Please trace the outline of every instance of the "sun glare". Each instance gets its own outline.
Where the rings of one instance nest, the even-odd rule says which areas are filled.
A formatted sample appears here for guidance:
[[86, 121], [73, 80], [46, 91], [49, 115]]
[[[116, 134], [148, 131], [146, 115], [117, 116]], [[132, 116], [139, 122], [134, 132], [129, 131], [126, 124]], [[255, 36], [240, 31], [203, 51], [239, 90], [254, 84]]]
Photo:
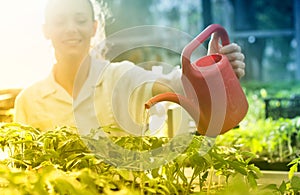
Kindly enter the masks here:
[[43, 11], [45, 3], [45, 0], [1, 0], [0, 11], [0, 20], [1, 24], [0, 39], [0, 89], [15, 88], [22, 88], [32, 83], [45, 77], [51, 69], [51, 65], [53, 62], [50, 43], [44, 38], [42, 31], [43, 15]]

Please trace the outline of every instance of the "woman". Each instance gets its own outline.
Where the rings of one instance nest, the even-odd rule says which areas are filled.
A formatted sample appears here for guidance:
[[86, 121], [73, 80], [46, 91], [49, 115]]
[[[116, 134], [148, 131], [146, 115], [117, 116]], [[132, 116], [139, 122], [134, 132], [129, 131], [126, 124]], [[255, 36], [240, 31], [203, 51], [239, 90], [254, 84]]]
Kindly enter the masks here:
[[[144, 102], [154, 95], [170, 89], [158, 83], [146, 83], [144, 78], [151, 79], [158, 79], [152, 73], [139, 68], [132, 63], [127, 61], [116, 63], [111, 63], [102, 59], [98, 59], [90, 54], [91, 40], [95, 35], [99, 25], [102, 28], [104, 24], [96, 20], [93, 5], [89, 0], [49, 0], [45, 12], [44, 34], [47, 39], [51, 40], [55, 53], [56, 62], [49, 77], [34, 84], [21, 92], [16, 100], [15, 115], [15, 121], [33, 126], [43, 131], [49, 130], [59, 126], [76, 126], [82, 134], [88, 133], [90, 129], [97, 128], [101, 126], [114, 125], [126, 131], [132, 131], [126, 133], [139, 133], [143, 119], [142, 109]], [[213, 35], [208, 48], [210, 53], [218, 52], [227, 55], [236, 74], [240, 79], [244, 74], [244, 57], [239, 46], [234, 43], [224, 47], [220, 47], [216, 37]], [[181, 74], [173, 74], [172, 78], [168, 80], [172, 87], [171, 81], [179, 81]], [[124, 94], [128, 94], [127, 99], [123, 99]], [[122, 132], [109, 132], [112, 134], [119, 134]]]

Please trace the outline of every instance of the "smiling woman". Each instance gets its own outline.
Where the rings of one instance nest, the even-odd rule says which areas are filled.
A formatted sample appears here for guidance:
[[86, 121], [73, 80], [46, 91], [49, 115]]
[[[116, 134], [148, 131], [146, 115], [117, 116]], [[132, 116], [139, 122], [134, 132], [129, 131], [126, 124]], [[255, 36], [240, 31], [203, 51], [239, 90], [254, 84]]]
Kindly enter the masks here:
[[13, 1], [1, 1], [0, 10], [0, 21], [2, 28], [1, 27], [0, 38], [0, 89], [7, 88], [22, 88], [44, 77], [48, 74], [53, 62], [52, 57], [51, 47], [44, 37], [42, 31], [43, 13], [45, 1], [43, 0], [28, 0], [26, 1], [17, 0]]

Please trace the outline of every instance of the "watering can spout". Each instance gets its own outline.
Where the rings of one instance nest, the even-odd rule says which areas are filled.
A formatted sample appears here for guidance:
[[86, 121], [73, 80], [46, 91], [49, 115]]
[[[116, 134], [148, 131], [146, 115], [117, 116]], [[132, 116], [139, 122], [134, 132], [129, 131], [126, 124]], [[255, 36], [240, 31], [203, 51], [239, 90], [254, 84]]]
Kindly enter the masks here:
[[167, 101], [173, 102], [179, 104], [180, 104], [179, 101], [179, 95], [178, 97], [175, 93], [169, 92], [161, 94], [155, 96], [148, 100], [145, 104], [145, 108], [148, 109], [149, 109], [154, 105], [160, 102]]
[[166, 101], [175, 103], [183, 107], [191, 116], [194, 120], [198, 120], [199, 114], [200, 114], [199, 109], [195, 108], [188, 98], [179, 94], [174, 93], [170, 92], [165, 92], [167, 93], [160, 94], [155, 96], [148, 100], [145, 104], [145, 108], [148, 109], [149, 109], [154, 105], [160, 102]]
[[[148, 100], [145, 104], [145, 108], [148, 109], [149, 109], [157, 103], [166, 101], [175, 103], [185, 109], [192, 118], [195, 121], [199, 121], [199, 117], [201, 113], [202, 116], [202, 120], [203, 119], [205, 118], [203, 112], [202, 114], [198, 106], [195, 106], [190, 100], [190, 99], [182, 95], [176, 93], [170, 92], [165, 92], [167, 93], [160, 94], [155, 96]], [[198, 130], [199, 132], [204, 130], [205, 128], [204, 126], [199, 123]]]

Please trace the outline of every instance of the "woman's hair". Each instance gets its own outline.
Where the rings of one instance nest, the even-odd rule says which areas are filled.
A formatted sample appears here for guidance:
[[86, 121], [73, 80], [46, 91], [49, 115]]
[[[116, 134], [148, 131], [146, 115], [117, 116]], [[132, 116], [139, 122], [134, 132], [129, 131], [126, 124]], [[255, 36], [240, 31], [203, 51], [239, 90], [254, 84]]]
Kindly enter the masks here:
[[[93, 2], [90, 0], [86, 0], [88, 3], [91, 10], [92, 19], [94, 20], [96, 19], [97, 21], [96, 15], [98, 15], [94, 12], [96, 12], [95, 7], [96, 7], [96, 3], [98, 2], [100, 3], [98, 4], [103, 4], [99, 2], [102, 2], [101, 0], [93, 0]], [[48, 0], [45, 6], [45, 13], [44, 18], [45, 16], [45, 22], [47, 22], [48, 17], [50, 13], [51, 5], [51, 3], [54, 1], [52, 0]], [[102, 16], [102, 13], [98, 13], [99, 15], [101, 14]], [[100, 6], [99, 7], [100, 9]]]
[[91, 10], [92, 14], [91, 12], [92, 16], [92, 19], [95, 19], [95, 12], [94, 7], [91, 1], [89, 0], [87, 0], [90, 6]]
[[110, 16], [111, 18], [111, 14], [108, 8], [107, 9], [107, 4], [106, 4], [101, 0], [88, 0], [90, 4], [92, 7], [95, 19], [98, 21], [98, 27], [97, 32], [92, 41], [92, 47], [94, 55], [98, 56], [96, 57], [104, 58], [106, 51], [106, 45], [105, 41], [106, 37], [105, 28], [105, 22]]

